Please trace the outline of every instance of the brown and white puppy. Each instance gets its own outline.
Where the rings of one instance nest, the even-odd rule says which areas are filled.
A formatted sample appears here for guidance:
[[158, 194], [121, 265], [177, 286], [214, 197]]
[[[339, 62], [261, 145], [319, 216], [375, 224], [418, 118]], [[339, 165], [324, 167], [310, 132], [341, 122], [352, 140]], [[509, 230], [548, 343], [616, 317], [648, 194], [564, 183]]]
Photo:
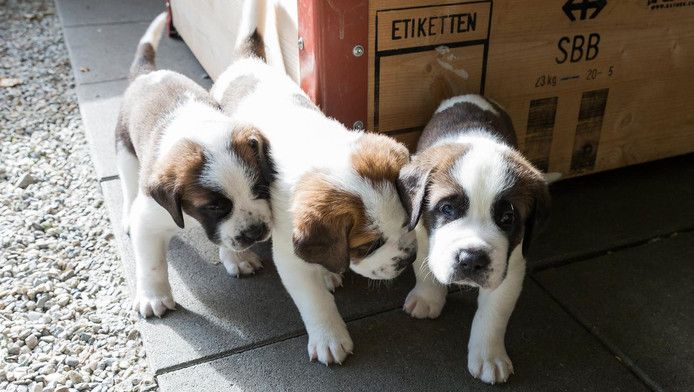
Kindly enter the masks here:
[[444, 304], [448, 284], [479, 287], [478, 308], [472, 326], [468, 349], [468, 369], [472, 375], [488, 383], [505, 382], [513, 371], [512, 364], [506, 352], [504, 339], [507, 323], [521, 290], [525, 271], [525, 258], [534, 226], [547, 214], [550, 200], [545, 179], [516, 149], [515, 133], [509, 116], [499, 105], [479, 95], [463, 95], [443, 101], [422, 133], [416, 155], [400, 174], [404, 192], [407, 196], [411, 227], [417, 226], [419, 252], [415, 267], [417, 283], [406, 299], [404, 309], [415, 318], [437, 318]]
[[341, 363], [352, 350], [353, 344], [330, 291], [341, 283], [341, 273], [348, 268], [371, 279], [393, 279], [415, 260], [416, 238], [414, 232], [407, 228], [407, 215], [398, 194], [396, 183], [400, 169], [409, 161], [409, 153], [403, 145], [386, 136], [348, 130], [341, 123], [325, 116], [287, 75], [265, 63], [261, 49], [265, 46], [255, 23], [263, 18], [256, 1], [246, 1], [240, 37], [247, 41], [239, 43], [238, 47], [250, 49], [247, 56], [234, 62], [219, 78], [212, 89], [213, 97], [238, 119], [261, 129], [272, 145], [278, 175], [271, 188], [274, 225], [272, 232], [273, 258], [283, 283], [300, 311], [308, 333], [308, 351], [310, 359], [326, 363]]
[[173, 234], [193, 219], [201, 224], [209, 239], [220, 246], [220, 257], [228, 271], [233, 274], [248, 273], [261, 266], [258, 261], [246, 258], [242, 262], [235, 253], [243, 251], [255, 243], [269, 238], [272, 225], [269, 198], [269, 186], [274, 173], [266, 139], [253, 127], [235, 122], [222, 113], [207, 91], [186, 77], [176, 72], [155, 69], [154, 60], [156, 49], [165, 25], [166, 15], [161, 13], [152, 23], [140, 42], [130, 72], [130, 84], [125, 93], [116, 129], [117, 164], [123, 191], [123, 220], [126, 230], [130, 229], [136, 261], [137, 290], [133, 306], [143, 316], [160, 315], [175, 307], [169, 282], [165, 257], [167, 244]]

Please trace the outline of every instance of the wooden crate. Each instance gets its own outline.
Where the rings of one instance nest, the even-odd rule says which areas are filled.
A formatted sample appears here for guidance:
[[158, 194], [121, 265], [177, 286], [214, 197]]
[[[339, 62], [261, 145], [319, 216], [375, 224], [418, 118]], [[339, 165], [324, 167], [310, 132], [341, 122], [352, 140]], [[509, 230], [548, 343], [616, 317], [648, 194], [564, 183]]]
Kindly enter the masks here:
[[423, 126], [442, 99], [462, 93], [480, 92], [496, 100], [510, 112], [521, 148], [538, 167], [570, 176], [604, 170], [694, 151], [694, 110], [688, 110], [694, 95], [694, 79], [688, 76], [694, 68], [694, 7], [658, 8], [662, 1], [560, 1], [527, 0], [523, 2], [501, 1], [417, 0], [375, 0], [370, 2], [369, 20], [368, 129], [409, 137]]

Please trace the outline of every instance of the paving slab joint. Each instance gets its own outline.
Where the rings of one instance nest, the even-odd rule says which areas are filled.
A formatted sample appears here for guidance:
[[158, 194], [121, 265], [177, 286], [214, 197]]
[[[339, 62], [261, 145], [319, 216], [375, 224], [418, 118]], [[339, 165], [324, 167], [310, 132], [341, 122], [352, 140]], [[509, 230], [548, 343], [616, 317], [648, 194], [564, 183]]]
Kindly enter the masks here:
[[127, 80], [129, 78], [125, 77], [119, 77], [115, 78], [102, 80], [98, 80], [82, 82], [75, 81], [76, 85], [82, 86], [93, 85], [97, 84], [114, 82]]
[[229, 350], [187, 361], [174, 365], [162, 368], [155, 372], [155, 376], [158, 376], [208, 362], [253, 350], [285, 341], [300, 336], [305, 335], [305, 330], [293, 331], [279, 336], [242, 346]]
[[127, 20], [123, 21], [113, 21], [95, 22], [68, 24], [61, 26], [64, 28], [79, 28], [83, 27], [104, 26], [118, 25], [129, 24], [138, 24], [147, 23], [149, 20]]
[[108, 176], [102, 177], [98, 179], [99, 183], [103, 183], [111, 181], [118, 180], [119, 179], [119, 175], [110, 175], [112, 176]]
[[529, 273], [532, 274], [538, 273], [548, 269], [557, 268], [578, 262], [585, 261], [610, 254], [619, 251], [640, 246], [649, 243], [667, 239], [680, 234], [688, 233], [694, 231], [694, 226], [690, 227], [687, 227], [667, 233], [658, 235], [644, 239], [633, 241], [610, 247], [573, 256], [553, 258], [545, 262], [539, 261], [540, 265], [529, 268]]
[[[303, 330], [290, 332], [279, 336], [242, 346], [229, 350], [201, 357], [193, 360], [182, 362], [178, 364], [162, 368], [155, 372], [155, 376], [165, 375], [164, 374], [220, 359], [280, 343], [285, 341], [291, 339], [306, 335], [306, 331], [302, 329]], [[401, 307], [392, 307], [378, 311], [346, 318], [345, 321], [348, 324], [366, 318], [373, 317], [390, 312], [401, 310]]]

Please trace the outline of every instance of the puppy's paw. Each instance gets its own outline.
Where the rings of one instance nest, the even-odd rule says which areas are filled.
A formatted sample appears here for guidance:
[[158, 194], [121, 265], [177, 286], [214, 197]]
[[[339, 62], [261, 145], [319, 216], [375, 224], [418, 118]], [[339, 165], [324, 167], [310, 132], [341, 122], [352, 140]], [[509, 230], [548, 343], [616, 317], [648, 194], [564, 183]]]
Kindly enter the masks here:
[[342, 287], [343, 283], [343, 278], [342, 274], [333, 273], [329, 271], [326, 270], [322, 271], [323, 277], [326, 287], [330, 292], [334, 292], [338, 287]]
[[310, 361], [318, 360], [321, 363], [328, 365], [335, 363], [342, 364], [346, 357], [353, 352], [353, 342], [345, 326], [329, 328], [331, 327], [320, 328], [313, 332], [309, 333], [308, 352]]
[[511, 374], [513, 374], [513, 366], [511, 361], [506, 352], [505, 348], [503, 344], [495, 347], [491, 346], [474, 347], [469, 349], [468, 358], [468, 369], [472, 376], [481, 380], [486, 383], [493, 384], [502, 383], [506, 382]]
[[242, 275], [246, 275], [255, 274], [255, 272], [263, 267], [261, 260], [255, 253], [249, 250], [238, 252], [223, 247], [219, 247], [219, 256], [225, 268], [230, 275], [238, 277]]
[[171, 290], [168, 284], [160, 286], [167, 286], [165, 287], [138, 287], [133, 303], [133, 309], [139, 313], [143, 317], [147, 318], [153, 315], [159, 317], [165, 314], [167, 310], [175, 310], [175, 302], [172, 295]]
[[441, 312], [446, 300], [446, 291], [445, 287], [425, 287], [417, 284], [408, 294], [404, 303], [403, 310], [411, 316], [418, 319], [428, 318], [433, 319], [437, 318]]

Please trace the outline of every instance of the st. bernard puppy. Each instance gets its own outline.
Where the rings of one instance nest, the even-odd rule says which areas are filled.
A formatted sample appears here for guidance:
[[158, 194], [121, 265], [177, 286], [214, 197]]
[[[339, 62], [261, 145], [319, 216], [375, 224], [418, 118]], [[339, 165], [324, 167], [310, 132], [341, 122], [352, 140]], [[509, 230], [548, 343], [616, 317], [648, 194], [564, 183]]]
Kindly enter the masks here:
[[272, 154], [277, 170], [276, 180], [270, 188], [274, 222], [272, 233], [273, 257], [282, 281], [298, 308], [307, 329], [309, 358], [326, 364], [342, 362], [353, 350], [353, 343], [337, 308], [331, 291], [341, 284], [341, 274], [348, 268], [370, 279], [393, 279], [414, 261], [416, 253], [416, 235], [407, 225], [408, 219], [396, 186], [399, 171], [409, 160], [408, 149], [387, 136], [348, 130], [339, 122], [325, 116], [309, 99], [299, 86], [282, 71], [271, 67], [264, 60], [264, 42], [255, 22], [263, 18], [259, 6], [262, 2], [246, 1], [242, 19], [241, 40], [237, 45], [239, 53], [247, 55], [237, 60], [220, 76], [212, 89], [213, 97], [240, 121], [251, 124], [264, 133], [273, 147]]
[[504, 340], [507, 323], [521, 290], [525, 271], [525, 258], [533, 228], [547, 213], [550, 200], [545, 179], [516, 149], [516, 136], [509, 116], [499, 105], [479, 95], [463, 95], [443, 101], [423, 132], [416, 154], [400, 175], [403, 193], [408, 195], [406, 204], [410, 215], [409, 225], [416, 228], [420, 253], [414, 266], [417, 279], [416, 287], [407, 295], [404, 309], [415, 318], [437, 318], [444, 305], [449, 284], [479, 287], [478, 308], [473, 321], [468, 348], [468, 369], [473, 376], [489, 383], [505, 382], [514, 369], [506, 351]]
[[267, 141], [255, 127], [233, 121], [223, 113], [207, 91], [183, 75], [167, 70], [156, 70], [154, 62], [156, 49], [166, 22], [166, 14], [161, 14], [151, 24], [139, 44], [130, 72], [130, 84], [125, 93], [116, 128], [117, 164], [123, 191], [123, 220], [126, 231], [130, 230], [136, 261], [136, 294], [133, 307], [144, 317], [152, 315], [160, 316], [175, 306], [169, 282], [165, 257], [168, 242], [176, 230], [195, 219], [202, 225], [209, 239], [220, 246], [220, 258], [231, 274], [248, 273], [259, 267], [258, 261], [248, 256], [242, 262], [235, 253], [243, 251], [255, 243], [269, 238], [272, 227], [269, 188], [274, 172]]

